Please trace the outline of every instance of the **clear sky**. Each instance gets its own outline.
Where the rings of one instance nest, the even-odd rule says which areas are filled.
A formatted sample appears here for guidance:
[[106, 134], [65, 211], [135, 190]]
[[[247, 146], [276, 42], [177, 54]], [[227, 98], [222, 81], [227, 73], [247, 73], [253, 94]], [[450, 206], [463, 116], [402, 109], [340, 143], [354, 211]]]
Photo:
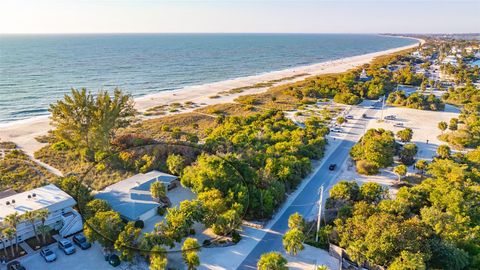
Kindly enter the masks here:
[[480, 32], [480, 0], [457, 1], [453, 0], [376, 0], [372, 1], [356, 0], [214, 0], [207, 1], [202, 0], [0, 0], [0, 33], [107, 33], [148, 32], [267, 32], [362, 33], [455, 33]]

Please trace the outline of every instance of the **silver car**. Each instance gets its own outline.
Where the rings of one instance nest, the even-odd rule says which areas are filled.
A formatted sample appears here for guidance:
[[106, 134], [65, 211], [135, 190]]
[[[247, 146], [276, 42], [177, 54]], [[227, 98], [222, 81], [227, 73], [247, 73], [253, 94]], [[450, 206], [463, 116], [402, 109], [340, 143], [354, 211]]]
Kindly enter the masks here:
[[76, 250], [71, 241], [67, 239], [61, 239], [58, 243], [58, 245], [59, 249], [63, 250], [66, 255], [70, 255], [76, 252]]
[[45, 248], [40, 251], [40, 255], [44, 258], [46, 262], [52, 262], [56, 260], [57, 258], [56, 254], [51, 250], [49, 248]]

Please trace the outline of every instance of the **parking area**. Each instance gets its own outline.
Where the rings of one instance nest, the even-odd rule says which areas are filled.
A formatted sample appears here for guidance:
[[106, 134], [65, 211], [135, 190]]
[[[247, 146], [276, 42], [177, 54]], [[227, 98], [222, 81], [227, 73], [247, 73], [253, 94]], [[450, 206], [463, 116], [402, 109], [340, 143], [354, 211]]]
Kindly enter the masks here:
[[[41, 255], [37, 252], [19, 259], [17, 260], [28, 270], [32, 269], [37, 270], [65, 269], [72, 270], [102, 269], [118, 269], [110, 265], [104, 259], [101, 247], [95, 242], [90, 249], [82, 250], [78, 247], [76, 247], [76, 252], [71, 255], [66, 255], [63, 251], [58, 248], [57, 243], [53, 243], [49, 247], [52, 251], [56, 253], [57, 257], [56, 261], [47, 263]], [[71, 237], [69, 237], [70, 241]]]

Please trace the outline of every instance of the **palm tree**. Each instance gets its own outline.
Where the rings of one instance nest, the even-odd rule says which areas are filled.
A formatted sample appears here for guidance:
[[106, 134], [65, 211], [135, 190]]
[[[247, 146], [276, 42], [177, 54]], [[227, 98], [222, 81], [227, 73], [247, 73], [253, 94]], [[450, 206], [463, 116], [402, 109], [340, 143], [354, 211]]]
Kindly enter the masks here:
[[1, 223], [0, 224], [0, 238], [3, 245], [4, 252], [5, 256], [7, 256], [7, 252], [5, 240], [6, 240], [6, 236], [4, 232], [4, 230], [8, 227], [5, 224]]
[[12, 256], [13, 258], [15, 255], [13, 245], [13, 238], [14, 240], [17, 234], [15, 229], [11, 227], [8, 227], [1, 232], [4, 234], [8, 241], [10, 241], [11, 245], [10, 244]]
[[36, 238], [38, 243], [40, 243], [40, 241], [36, 228], [35, 224], [38, 220], [39, 219], [37, 211], [28, 211], [23, 215], [23, 219], [31, 224], [32, 228], [33, 228], [34, 234]]
[[14, 228], [15, 236], [16, 250], [18, 253], [19, 247], [17, 230], [17, 226], [21, 221], [22, 219], [20, 215], [16, 212], [10, 214], [5, 217], [5, 221], [13, 230]]
[[38, 225], [38, 230], [42, 236], [43, 244], [44, 246], [46, 243], [46, 238], [48, 234], [49, 236], [51, 229], [49, 226], [45, 225], [40, 225], [39, 227]]
[[43, 234], [39, 229], [40, 233], [42, 235], [44, 245], [46, 241], [46, 235], [50, 232], [51, 228], [50, 227], [45, 225], [45, 223], [49, 215], [50, 214], [48, 209], [44, 208], [36, 211], [37, 218], [41, 221], [41, 226], [42, 226], [44, 230], [49, 230], [47, 232], [43, 231]]

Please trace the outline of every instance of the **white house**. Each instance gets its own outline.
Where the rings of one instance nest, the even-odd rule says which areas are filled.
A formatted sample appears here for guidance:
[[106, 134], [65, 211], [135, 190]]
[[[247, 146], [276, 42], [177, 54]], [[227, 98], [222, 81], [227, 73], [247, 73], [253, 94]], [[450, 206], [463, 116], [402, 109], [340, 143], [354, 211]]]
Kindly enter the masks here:
[[108, 202], [112, 209], [120, 214], [122, 218], [132, 221], [140, 220], [144, 221], [156, 215], [158, 207], [162, 206], [152, 198], [150, 191], [151, 184], [156, 181], [163, 182], [167, 186], [169, 190], [176, 187], [178, 184], [178, 178], [175, 176], [154, 170], [144, 174], [140, 173], [124, 180], [107, 187], [102, 191], [96, 194], [94, 198], [102, 199]]
[[[5, 218], [9, 215], [16, 212], [21, 216], [28, 211], [34, 211], [44, 209], [48, 209], [49, 215], [44, 224], [58, 231], [60, 235], [63, 237], [73, 234], [82, 230], [83, 226], [82, 219], [79, 213], [72, 208], [76, 205], [76, 201], [69, 195], [53, 184], [50, 184], [45, 186], [21, 193], [11, 194], [0, 198], [0, 223], [4, 223]], [[16, 228], [19, 242], [35, 236], [32, 225], [26, 221], [22, 221]], [[4, 244], [8, 246], [12, 243], [5, 241], [0, 245], [2, 248]], [[42, 221], [37, 221], [36, 226], [40, 225]]]

